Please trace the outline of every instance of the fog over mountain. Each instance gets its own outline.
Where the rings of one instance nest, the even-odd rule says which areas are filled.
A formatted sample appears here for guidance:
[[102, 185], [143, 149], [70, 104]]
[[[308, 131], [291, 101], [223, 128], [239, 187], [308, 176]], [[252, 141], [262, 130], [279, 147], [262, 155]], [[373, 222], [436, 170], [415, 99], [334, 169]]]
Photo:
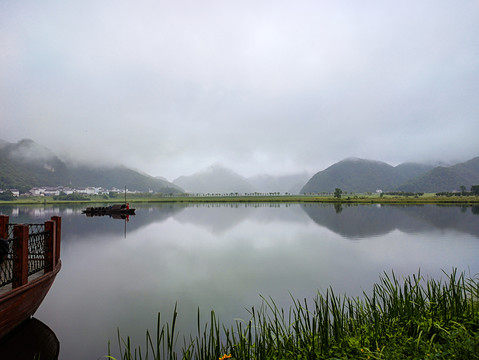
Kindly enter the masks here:
[[449, 166], [435, 166], [430, 164], [406, 163], [395, 166], [379, 161], [356, 158], [347, 158], [311, 176], [306, 172], [282, 176], [263, 174], [246, 178], [223, 164], [216, 163], [194, 174], [181, 176], [171, 183], [162, 177], [154, 177], [141, 170], [133, 169], [121, 165], [111, 166], [79, 166], [65, 162], [50, 149], [29, 139], [22, 140], [17, 143], [9, 143], [0, 139], [0, 189], [9, 189], [16, 188], [24, 192], [35, 186], [100, 186], [106, 188], [128, 186], [130, 190], [165, 192], [179, 192], [224, 194], [271, 193], [289, 194], [306, 193], [333, 192], [336, 187], [348, 192], [373, 192], [379, 189], [385, 191], [429, 192], [458, 191], [464, 186], [468, 190], [473, 185], [479, 184], [479, 157], [460, 163]]
[[282, 194], [286, 193], [297, 194], [310, 176], [307, 172], [296, 174], [280, 176], [275, 176], [266, 174], [258, 175], [247, 178], [241, 175], [221, 164], [216, 163], [203, 170], [188, 176], [182, 176], [174, 180], [173, 183], [192, 193], [238, 193], [242, 194], [247, 193], [269, 193], [276, 192]]
[[0, 142], [4, 146], [0, 146], [0, 189], [17, 189], [24, 193], [34, 187], [56, 186], [79, 187], [93, 186], [108, 189], [115, 187], [120, 189], [127, 185], [129, 190], [146, 191], [152, 190], [158, 192], [174, 193], [183, 191], [181, 188], [165, 180], [157, 179], [147, 174], [122, 166], [99, 166], [73, 165], [65, 162], [48, 148], [29, 139], [24, 139], [16, 143]]
[[462, 186], [468, 191], [472, 185], [479, 185], [479, 156], [465, 162], [446, 167], [447, 166], [441, 166], [435, 167], [429, 171], [421, 175], [411, 179], [398, 187], [398, 190], [403, 191], [441, 192], [460, 191]]
[[255, 187], [256, 191], [263, 193], [276, 192], [282, 193], [298, 194], [303, 186], [308, 181], [311, 176], [308, 172], [303, 172], [301, 173], [288, 175], [278, 176], [274, 176], [265, 174], [253, 176], [248, 178], [248, 181]]
[[55, 154], [49, 149], [43, 145], [37, 143], [30, 139], [23, 139], [14, 146], [10, 146], [8, 157], [14, 161], [36, 164], [40, 163], [45, 164], [52, 161], [55, 162], [59, 162], [60, 160], [56, 154]]
[[0, 137], [13, 144], [26, 137], [49, 148], [64, 161], [103, 166], [124, 166], [171, 180], [199, 172], [218, 161], [248, 179], [259, 174], [278, 176], [320, 171], [350, 156], [377, 160], [396, 166], [401, 163], [440, 160], [452, 163], [464, 162], [479, 154], [479, 104], [478, 100], [479, 54], [479, 1], [412, 0], [394, 1], [327, 1], [305, 0], [272, 2], [263, 0], [221, 1], [84, 0], [80, 1], [24, 0], [0, 2]]
[[204, 170], [188, 176], [182, 176], [174, 180], [173, 183], [180, 186], [188, 192], [195, 193], [242, 193], [250, 193], [255, 191], [255, 188], [249, 183], [247, 179], [218, 163], [212, 165]]

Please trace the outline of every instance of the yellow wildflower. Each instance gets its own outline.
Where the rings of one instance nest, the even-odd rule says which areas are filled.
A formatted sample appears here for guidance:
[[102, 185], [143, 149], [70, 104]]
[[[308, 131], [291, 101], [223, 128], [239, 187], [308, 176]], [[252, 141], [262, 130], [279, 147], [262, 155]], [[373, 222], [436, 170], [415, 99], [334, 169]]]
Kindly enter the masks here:
[[221, 360], [225, 360], [231, 358], [232, 356], [231, 354], [227, 355], [228, 354], [224, 354], [223, 356], [218, 359]]

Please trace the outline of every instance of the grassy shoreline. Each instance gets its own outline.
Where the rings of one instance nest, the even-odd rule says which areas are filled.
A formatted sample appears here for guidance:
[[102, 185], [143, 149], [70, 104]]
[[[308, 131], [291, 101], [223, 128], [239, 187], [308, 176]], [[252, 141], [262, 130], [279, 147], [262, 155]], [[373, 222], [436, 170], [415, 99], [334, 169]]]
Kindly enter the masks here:
[[[130, 204], [141, 203], [254, 203], [333, 203], [356, 204], [453, 204], [473, 205], [479, 204], [479, 196], [437, 196], [433, 194], [426, 194], [422, 196], [391, 196], [387, 195], [383, 196], [375, 195], [344, 195], [339, 199], [332, 196], [304, 195], [252, 195], [248, 196], [224, 195], [198, 196], [187, 195], [179, 196], [164, 196], [144, 194], [128, 194], [127, 200]], [[124, 202], [124, 198], [120, 196], [111, 198], [105, 198], [101, 196], [92, 196], [82, 200], [56, 200], [52, 197], [31, 197], [13, 200], [14, 201], [0, 201], [0, 205], [27, 205], [50, 204], [61, 204], [118, 203]]]
[[[158, 314], [156, 334], [146, 331], [146, 342], [144, 347], [132, 345], [129, 337], [122, 338], [118, 329], [118, 346], [121, 360], [146, 359], [216, 359], [220, 358], [245, 359], [463, 359], [479, 359], [479, 277], [466, 278], [464, 273], [458, 274], [454, 269], [443, 281], [423, 278], [420, 273], [400, 280], [393, 275], [385, 274], [373, 288], [372, 294], [364, 294], [363, 299], [338, 296], [330, 289], [324, 294], [318, 293], [312, 302], [294, 300], [289, 310], [279, 309], [272, 299], [264, 299], [261, 307], [250, 311], [251, 319], [247, 321], [238, 320], [230, 327], [223, 326], [212, 311], [208, 323], [201, 323], [199, 309], [196, 321], [198, 329], [197, 335], [183, 338], [183, 345], [178, 344], [179, 335], [174, 327], [179, 314], [175, 305], [171, 323], [162, 323], [162, 315]], [[108, 358], [112, 359], [110, 342], [108, 348]]]

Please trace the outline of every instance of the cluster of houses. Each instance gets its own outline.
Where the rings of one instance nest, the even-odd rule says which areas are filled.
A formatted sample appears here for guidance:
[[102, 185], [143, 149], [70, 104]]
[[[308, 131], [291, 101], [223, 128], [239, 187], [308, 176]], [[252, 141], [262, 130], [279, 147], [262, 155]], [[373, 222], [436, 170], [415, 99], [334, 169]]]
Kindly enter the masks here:
[[[117, 193], [124, 193], [125, 189], [121, 189], [113, 188], [108, 190], [101, 187], [97, 187], [75, 188], [59, 186], [57, 187], [35, 187], [30, 189], [28, 193], [22, 194], [22, 196], [58, 196], [63, 193], [67, 195], [76, 193], [82, 195], [98, 195], [109, 194], [110, 192]], [[20, 192], [16, 189], [0, 189], [0, 194], [6, 191], [10, 191], [14, 197], [20, 197]]]
[[57, 187], [35, 187], [29, 190], [29, 194], [32, 196], [58, 196], [62, 193], [69, 195], [75, 193], [82, 195], [99, 195], [103, 194], [108, 193], [108, 191], [100, 187], [73, 188], [67, 187], [59, 186]]

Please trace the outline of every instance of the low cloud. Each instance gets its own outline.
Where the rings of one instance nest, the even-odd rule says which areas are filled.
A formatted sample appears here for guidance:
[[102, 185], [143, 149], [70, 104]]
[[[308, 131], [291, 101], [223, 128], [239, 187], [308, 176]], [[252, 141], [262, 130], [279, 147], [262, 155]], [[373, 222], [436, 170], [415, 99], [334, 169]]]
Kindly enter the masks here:
[[63, 158], [98, 164], [124, 164], [171, 179], [198, 171], [217, 160], [246, 176], [262, 173], [288, 173], [305, 170], [318, 171], [348, 156], [376, 159], [396, 164], [405, 161], [437, 159], [462, 161], [479, 155], [479, 146], [475, 137], [479, 129], [477, 96], [479, 71], [477, 14], [479, 5], [474, 2], [455, 4], [446, 1], [366, 2], [339, 1], [332, 3], [309, 1], [271, 3], [266, 1], [237, 3], [216, 1], [177, 3], [144, 0], [137, 2], [118, 1], [94, 2], [89, 0], [74, 4], [45, 1], [40, 5], [33, 1], [3, 4], [0, 12], [2, 56], [0, 60], [0, 114], [3, 126], [0, 138], [14, 142], [26, 137], [46, 145]]

